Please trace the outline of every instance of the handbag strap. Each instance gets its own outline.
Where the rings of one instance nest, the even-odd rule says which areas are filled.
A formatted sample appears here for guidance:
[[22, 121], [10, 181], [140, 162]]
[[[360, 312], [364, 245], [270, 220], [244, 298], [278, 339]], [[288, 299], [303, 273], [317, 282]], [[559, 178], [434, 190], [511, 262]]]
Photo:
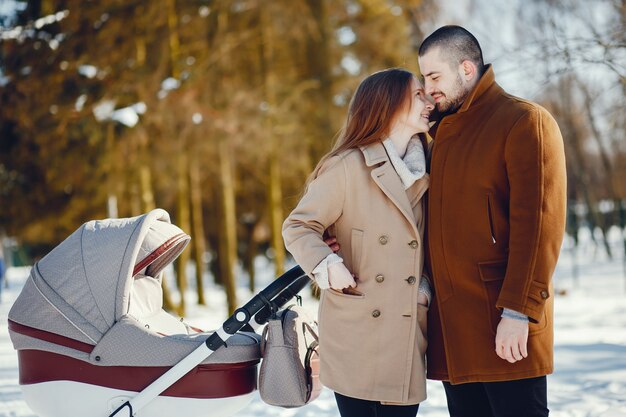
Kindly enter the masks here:
[[[319, 340], [319, 337], [317, 333], [313, 328], [308, 322], [303, 322], [302, 325], [303, 329], [303, 334], [305, 338], [305, 343], [306, 341], [307, 330], [313, 337], [316, 344]], [[307, 347], [309, 345], [308, 341], [307, 343]]]
[[266, 325], [263, 330], [261, 337], [260, 347], [261, 357], [264, 357], [267, 341], [267, 337], [268, 329], [269, 325]]
[[272, 339], [271, 343], [277, 345], [284, 345], [283, 324], [281, 319], [270, 319], [267, 324], [263, 330], [260, 348], [261, 348], [261, 354], [263, 357], [265, 352], [270, 336]]

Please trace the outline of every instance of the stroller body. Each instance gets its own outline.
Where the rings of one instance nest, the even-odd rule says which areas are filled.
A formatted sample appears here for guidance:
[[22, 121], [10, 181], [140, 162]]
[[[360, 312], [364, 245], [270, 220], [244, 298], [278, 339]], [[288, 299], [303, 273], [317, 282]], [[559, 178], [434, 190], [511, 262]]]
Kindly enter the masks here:
[[[253, 299], [227, 321], [230, 325], [210, 334], [190, 327], [162, 310], [161, 271], [182, 252], [191, 238], [170, 222], [168, 213], [158, 208], [145, 215], [128, 219], [108, 219], [86, 223], [32, 267], [30, 276], [9, 314], [9, 331], [14, 347], [18, 352], [19, 380], [26, 402], [40, 417], [105, 416], [120, 415], [152, 417], [179, 415], [224, 417], [232, 415], [249, 403], [257, 386], [257, 366], [260, 360], [259, 337], [249, 323], [254, 317], [258, 326], [264, 323], [268, 315], [258, 312], [280, 307], [266, 305], [273, 297], [283, 303], [303, 287], [306, 276], [298, 268], [279, 284], [272, 284], [271, 294], [259, 295], [262, 301]], [[172, 381], [155, 383], [175, 368], [183, 369]], [[147, 397], [133, 409], [130, 405], [135, 397], [149, 391]], [[119, 412], [121, 405], [128, 405], [128, 411]], [[298, 288], [289, 286], [298, 280]], [[211, 347], [200, 353], [204, 345]]]

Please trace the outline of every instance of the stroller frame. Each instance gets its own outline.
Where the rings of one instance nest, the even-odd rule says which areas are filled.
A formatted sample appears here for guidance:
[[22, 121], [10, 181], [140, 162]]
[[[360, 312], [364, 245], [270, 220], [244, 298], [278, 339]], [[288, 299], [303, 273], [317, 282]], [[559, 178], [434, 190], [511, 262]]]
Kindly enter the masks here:
[[274, 281], [242, 307], [238, 308], [222, 325], [219, 329], [206, 339], [207, 340], [134, 397], [126, 401], [110, 414], [109, 417], [133, 416], [163, 392], [218, 349], [226, 344], [227, 340], [239, 331], [254, 331], [266, 323], [269, 317], [299, 293], [309, 282], [309, 278], [299, 266], [295, 266]]

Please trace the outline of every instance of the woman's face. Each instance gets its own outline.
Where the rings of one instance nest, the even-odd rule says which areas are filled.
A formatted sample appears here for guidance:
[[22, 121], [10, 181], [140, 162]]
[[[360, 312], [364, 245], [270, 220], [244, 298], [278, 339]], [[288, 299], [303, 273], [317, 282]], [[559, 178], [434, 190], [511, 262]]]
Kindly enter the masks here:
[[429, 128], [429, 116], [434, 107], [430, 97], [426, 95], [424, 88], [416, 78], [413, 78], [410, 87], [410, 100], [407, 106], [400, 110], [396, 118], [396, 125], [401, 124], [405, 128], [410, 130], [412, 135], [424, 132], [428, 132]]

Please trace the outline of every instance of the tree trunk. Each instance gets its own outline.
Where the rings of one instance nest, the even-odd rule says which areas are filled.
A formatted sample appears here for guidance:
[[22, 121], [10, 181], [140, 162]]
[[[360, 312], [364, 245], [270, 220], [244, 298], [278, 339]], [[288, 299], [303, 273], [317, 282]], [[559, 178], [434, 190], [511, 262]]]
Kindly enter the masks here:
[[[188, 169], [188, 159], [185, 151], [181, 150], [178, 156], [178, 179], [177, 186], [178, 190], [177, 209], [177, 224], [185, 233], [190, 233], [190, 215]], [[186, 267], [190, 257], [189, 252], [186, 248], [179, 257], [176, 266], [176, 279], [178, 288], [180, 292], [180, 302], [178, 308], [178, 313], [181, 317], [185, 315], [185, 294], [187, 286], [187, 280]]]
[[116, 218], [119, 216], [117, 196], [117, 188], [114, 183], [113, 176], [113, 163], [112, 165], [114, 142], [114, 125], [112, 121], [109, 121], [106, 126], [106, 156], [104, 170], [106, 172], [107, 190], [108, 195], [107, 198], [107, 213], [109, 218]]
[[145, 213], [155, 209], [156, 206], [152, 186], [152, 175], [150, 167], [146, 165], [142, 164], [139, 168], [140, 192], [141, 196], [142, 210]]
[[[214, 251], [214, 256], [209, 266], [214, 278], [214, 283], [223, 287], [224, 283], [223, 277], [225, 264], [224, 259], [225, 248], [224, 241], [222, 237], [223, 231], [223, 222], [225, 217], [223, 211], [224, 209], [222, 201], [222, 187], [220, 182], [212, 191], [212, 196], [211, 200], [215, 208], [210, 212], [209, 227], [212, 228], [212, 233], [210, 234], [209, 245]], [[219, 142], [217, 152], [219, 153]]]
[[311, 169], [322, 156], [328, 152], [334, 133], [331, 112], [333, 108], [332, 95], [332, 79], [330, 59], [331, 59], [327, 27], [327, 3], [322, 0], [306, 0], [317, 27], [317, 36], [310, 36], [307, 40], [307, 67], [308, 71], [307, 78], [319, 80], [319, 89], [311, 94], [317, 99], [314, 116], [318, 128], [316, 134], [312, 135], [309, 146]]
[[276, 148], [274, 148], [270, 157], [269, 168], [269, 188], [268, 193], [270, 206], [269, 210], [271, 233], [271, 246], [274, 253], [275, 275], [277, 277], [283, 274], [284, 270], [285, 256], [285, 251], [282, 236], [282, 224], [283, 220], [282, 199], [280, 163], [278, 159]]
[[248, 274], [249, 280], [249, 289], [253, 294], [255, 291], [255, 271], [254, 262], [257, 251], [257, 244], [255, 240], [254, 232], [257, 225], [257, 218], [255, 214], [251, 213], [242, 214], [242, 222], [244, 226], [245, 234], [245, 253], [243, 257], [243, 265]]
[[178, 22], [176, 7], [176, 0], [165, 0], [166, 2], [167, 18], [169, 37], [168, 36], [171, 68], [171, 74], [174, 79], [179, 79], [180, 73], [179, 66], [177, 61], [180, 53], [180, 42], [177, 27], [177, 20]]
[[575, 171], [575, 176], [580, 179], [581, 188], [584, 200], [587, 206], [587, 218], [591, 228], [591, 236], [595, 243], [594, 231], [596, 227], [600, 228], [602, 235], [602, 241], [609, 259], [614, 259], [607, 239], [605, 227], [599, 216], [598, 207], [599, 200], [588, 178], [590, 171], [587, 166], [584, 149], [583, 139], [579, 131], [575, 129], [576, 124], [572, 119], [574, 116], [571, 111], [572, 107], [571, 92], [573, 86], [570, 79], [566, 82], [561, 84], [561, 95], [564, 101], [563, 105], [567, 109], [569, 113], [564, 115], [567, 121], [568, 126], [572, 127], [570, 136], [572, 141], [573, 156], [579, 169]]
[[[615, 217], [619, 215], [619, 210], [621, 206], [621, 200], [618, 193], [616, 184], [620, 180], [615, 176], [614, 164], [613, 160], [609, 157], [609, 152], [605, 149], [593, 110], [593, 98], [588, 88], [584, 83], [580, 83], [580, 87], [584, 94], [585, 98], [585, 108], [590, 128], [592, 133], [592, 137], [597, 145], [602, 162], [602, 166], [605, 172], [606, 177], [606, 181], [604, 181], [607, 185], [609, 194], [614, 206], [614, 210], [611, 213], [610, 217], [603, 216], [603, 232], [606, 236], [608, 228], [614, 224], [618, 224], [618, 219]], [[619, 226], [622, 233], [624, 233], [624, 226]], [[608, 241], [604, 245], [609, 246]], [[626, 261], [626, 251], [625, 253], [625, 263]]]
[[252, 294], [256, 292], [255, 284], [255, 268], [254, 264], [257, 250], [257, 245], [252, 232], [251, 232], [248, 239], [247, 250], [247, 269], [249, 280], [249, 288]]
[[205, 270], [203, 257], [206, 249], [203, 220], [202, 199], [202, 192], [201, 188], [199, 167], [196, 156], [192, 155], [189, 167], [190, 193], [191, 201], [192, 221], [193, 239], [194, 257], [196, 268], [196, 285], [199, 305], [206, 305], [204, 294], [203, 276]]
[[262, 67], [264, 75], [264, 92], [269, 108], [265, 118], [265, 130], [268, 136], [270, 145], [268, 168], [269, 173], [268, 190], [268, 205], [270, 229], [270, 244], [274, 254], [275, 276], [281, 275], [284, 271], [285, 251], [282, 239], [282, 232], [281, 228], [283, 219], [282, 203], [281, 174], [277, 140], [273, 127], [276, 123], [275, 116], [277, 103], [276, 96], [277, 81], [275, 72], [272, 66], [274, 56], [272, 23], [270, 19], [268, 7], [261, 7], [261, 12], [262, 62]]
[[[190, 216], [188, 166], [188, 159], [186, 153], [187, 147], [182, 144], [178, 149], [178, 167], [177, 172], [178, 178], [177, 219], [176, 223], [185, 233], [191, 233]], [[171, 76], [176, 79], [179, 79], [180, 73], [178, 62], [178, 58], [180, 53], [180, 44], [177, 24], [178, 20], [176, 6], [176, 0], [165, 0], [167, 17], [168, 32], [169, 54]], [[189, 260], [189, 250], [184, 250], [179, 257], [176, 266], [176, 280], [180, 293], [180, 301], [177, 311], [180, 316], [185, 316], [185, 295], [187, 284], [186, 266]]]
[[[139, 132], [139, 170], [140, 198], [143, 212], [146, 213], [156, 208], [156, 204], [152, 184], [152, 171], [145, 157], [148, 143], [148, 138], [144, 126], [138, 126]], [[146, 43], [145, 28], [146, 22], [144, 17], [145, 11], [145, 6], [140, 2], [135, 9], [134, 17], [136, 29], [135, 44], [135, 57], [136, 65], [139, 70], [144, 70], [146, 55]], [[176, 307], [171, 298], [171, 292], [168, 285], [165, 270], [161, 274], [161, 281], [163, 308], [168, 311], [172, 312], [176, 311]], [[144, 89], [137, 85], [138, 96], [141, 100], [145, 96]]]
[[223, 239], [224, 249], [221, 257], [223, 262], [222, 275], [222, 280], [226, 291], [228, 311], [231, 315], [237, 307], [235, 284], [235, 269], [237, 256], [236, 213], [235, 200], [234, 179], [230, 148], [227, 139], [219, 138], [219, 152], [220, 174], [221, 196], [223, 210]]

